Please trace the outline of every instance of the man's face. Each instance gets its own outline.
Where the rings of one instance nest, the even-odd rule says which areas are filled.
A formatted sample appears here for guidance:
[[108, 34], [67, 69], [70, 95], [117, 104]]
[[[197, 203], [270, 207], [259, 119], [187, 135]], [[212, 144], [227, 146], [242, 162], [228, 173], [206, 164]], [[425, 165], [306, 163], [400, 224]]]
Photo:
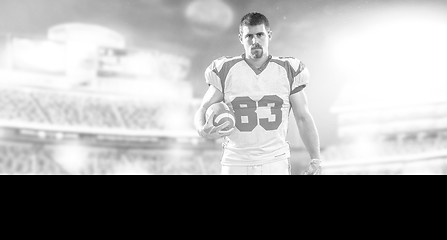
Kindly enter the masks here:
[[261, 59], [264, 55], [269, 55], [269, 43], [272, 37], [272, 32], [266, 29], [265, 25], [263, 23], [262, 25], [252, 26], [243, 26], [239, 37], [241, 42], [244, 47], [247, 58], [257, 59]]

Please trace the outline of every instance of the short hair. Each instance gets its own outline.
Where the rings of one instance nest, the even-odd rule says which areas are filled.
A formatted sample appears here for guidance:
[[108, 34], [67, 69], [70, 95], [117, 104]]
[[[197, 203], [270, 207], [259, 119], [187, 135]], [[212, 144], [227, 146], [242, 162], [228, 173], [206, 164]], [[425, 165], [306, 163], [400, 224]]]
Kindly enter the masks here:
[[242, 28], [245, 26], [255, 26], [264, 24], [267, 30], [270, 30], [270, 23], [267, 17], [264, 15], [258, 12], [247, 13], [241, 20], [240, 27], [240, 32], [242, 32]]

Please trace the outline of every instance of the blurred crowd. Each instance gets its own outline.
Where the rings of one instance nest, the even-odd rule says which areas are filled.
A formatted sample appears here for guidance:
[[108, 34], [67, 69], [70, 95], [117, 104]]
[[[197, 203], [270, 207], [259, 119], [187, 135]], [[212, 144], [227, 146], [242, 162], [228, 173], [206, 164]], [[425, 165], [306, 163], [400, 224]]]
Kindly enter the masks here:
[[[77, 130], [78, 128], [104, 131], [111, 130], [138, 131], [164, 131], [193, 130], [192, 114], [197, 107], [194, 103], [185, 101], [167, 102], [154, 101], [142, 98], [76, 91], [64, 91], [41, 88], [9, 88], [1, 87], [0, 92], [0, 123], [14, 123], [19, 129], [21, 124], [35, 124], [37, 129], [43, 126]], [[90, 144], [82, 147], [70, 148], [63, 145], [57, 145], [37, 140], [20, 140], [2, 139], [0, 135], [0, 174], [157, 174], [218, 174], [220, 170], [219, 160], [221, 156], [221, 150], [216, 144], [205, 147], [189, 142], [179, 148], [169, 143], [161, 144], [156, 148], [144, 148], [127, 144], [127, 148], [118, 144], [106, 147], [94, 147]], [[323, 152], [323, 159], [329, 164], [328, 173], [358, 174], [379, 173], [401, 174], [408, 170], [402, 165], [412, 162], [412, 168], [422, 172], [447, 174], [447, 131], [400, 132], [372, 140], [360, 139], [349, 142], [340, 141], [337, 145], [326, 147]], [[303, 151], [294, 152], [292, 162], [297, 167], [294, 173], [299, 174], [304, 163], [299, 159], [307, 159], [307, 155], [300, 155]], [[339, 171], [338, 169], [343, 164], [350, 164]], [[386, 167], [380, 166], [382, 162], [387, 163]], [[355, 169], [350, 167], [363, 166]], [[392, 168], [390, 164], [397, 165]]]
[[[150, 136], [150, 132], [177, 131], [187, 131], [193, 129], [193, 119], [189, 116], [195, 107], [193, 103], [176, 99], [172, 102], [163, 102], [132, 96], [109, 95], [101, 93], [74, 91], [64, 91], [40, 88], [8, 88], [2, 87], [0, 91], [0, 123], [7, 127], [11, 124], [19, 130], [22, 126], [34, 126], [33, 129], [71, 129], [75, 132], [79, 129], [90, 129], [91, 134], [97, 132], [105, 133], [109, 130], [119, 130], [124, 133], [128, 131], [146, 131]], [[122, 143], [127, 146], [123, 148], [119, 142], [100, 147], [95, 144], [79, 141], [75, 147], [61, 143], [56, 144], [47, 142], [43, 139], [11, 139], [5, 135], [0, 135], [0, 174], [101, 174], [215, 174], [219, 172], [219, 162], [220, 152], [214, 149], [198, 150], [193, 147], [183, 147], [176, 149], [169, 143], [163, 145], [159, 142], [160, 148], [134, 146], [130, 143]]]
[[[71, 174], [80, 175], [113, 175], [117, 174], [134, 175], [150, 175], [155, 174], [172, 175], [211, 175], [218, 174], [220, 170], [219, 157], [220, 151], [209, 151], [199, 154], [193, 150], [155, 150], [106, 148], [98, 149], [100, 148], [84, 147], [81, 152], [69, 152], [74, 149], [41, 144], [0, 142], [0, 174], [63, 175]], [[70, 157], [70, 154], [77, 158]], [[62, 158], [60, 154], [64, 154]], [[78, 148], [77, 151], [82, 149]]]
[[[193, 129], [192, 117], [188, 117], [195, 106], [188, 102], [181, 104], [175, 102], [171, 103], [167, 102], [153, 102], [148, 100], [127, 98], [69, 91], [65, 92], [48, 90], [8, 89], [0, 89], [0, 120], [18, 123], [25, 123], [55, 125], [65, 127], [81, 127], [107, 129], [142, 130], [188, 130]], [[184, 119], [176, 117], [183, 114], [188, 114]]]
[[343, 143], [326, 148], [323, 154], [326, 164], [325, 170], [327, 174], [348, 174], [363, 175], [374, 174], [387, 175], [426, 174], [447, 175], [447, 131], [437, 131], [429, 133], [411, 133], [391, 136], [387, 138], [372, 140], [358, 140], [357, 142]]

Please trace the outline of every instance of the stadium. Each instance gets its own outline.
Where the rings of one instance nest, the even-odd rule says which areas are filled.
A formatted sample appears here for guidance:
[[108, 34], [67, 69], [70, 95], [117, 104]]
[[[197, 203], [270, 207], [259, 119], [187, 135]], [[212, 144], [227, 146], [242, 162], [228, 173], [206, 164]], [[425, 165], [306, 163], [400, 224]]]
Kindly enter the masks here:
[[[106, 7], [101, 0], [77, 2], [78, 13], [69, 5], [56, 5], [62, 14], [45, 19], [47, 0], [7, 0], [0, 4], [0, 21], [9, 23], [0, 26], [0, 174], [13, 175], [219, 175], [223, 140], [211, 141], [199, 137], [195, 129], [193, 116], [199, 107], [206, 87], [202, 73], [211, 60], [221, 56], [240, 53], [237, 37], [237, 17], [248, 11], [263, 11], [272, 16], [278, 35], [274, 43], [275, 54], [301, 56], [311, 68], [312, 80], [308, 93], [322, 140], [323, 174], [330, 175], [443, 175], [447, 174], [447, 99], [445, 92], [447, 53], [447, 5], [441, 1], [431, 0], [424, 3], [380, 0], [370, 1], [344, 0], [337, 4], [330, 1], [308, 3], [284, 0], [276, 1], [188, 0], [181, 4], [174, 1], [139, 1], [133, 5], [114, 0]], [[291, 143], [293, 174], [300, 175], [307, 168], [308, 154], [300, 139], [297, 127], [291, 124], [288, 139]], [[34, 29], [31, 22], [11, 22], [13, 13], [30, 14], [29, 19], [43, 19]], [[100, 17], [81, 12], [102, 7], [113, 12]], [[146, 13], [142, 9], [154, 15], [146, 18], [154, 23], [147, 28], [141, 20]], [[34, 6], [41, 15], [26, 12], [29, 6]], [[112, 21], [118, 15], [125, 24]], [[294, 16], [294, 11], [301, 11], [299, 17]], [[135, 32], [144, 31], [139, 38]]]
[[[47, 39], [36, 39], [12, 36], [3, 36], [3, 47], [4, 59], [1, 70], [0, 105], [1, 143], [0, 150], [1, 165], [0, 170], [2, 174], [213, 174], [216, 170], [216, 166], [196, 157], [203, 148], [212, 150], [215, 144], [202, 142], [193, 129], [192, 119], [187, 115], [198, 106], [192, 96], [192, 89], [183, 79], [190, 65], [187, 59], [153, 50], [127, 49], [124, 37], [110, 29], [90, 24], [71, 23], [55, 26], [49, 29]], [[148, 63], [153, 63], [144, 68], [139, 67]], [[187, 121], [176, 121], [182, 117]], [[157, 64], [170, 67], [160, 68]], [[180, 87], [181, 91], [171, 92]]]

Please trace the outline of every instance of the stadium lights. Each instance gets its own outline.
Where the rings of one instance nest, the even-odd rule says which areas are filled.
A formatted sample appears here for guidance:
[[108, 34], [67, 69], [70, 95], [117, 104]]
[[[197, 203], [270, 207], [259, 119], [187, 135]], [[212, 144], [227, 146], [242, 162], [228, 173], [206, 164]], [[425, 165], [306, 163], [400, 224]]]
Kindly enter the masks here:
[[447, 73], [445, 69], [447, 62], [447, 18], [437, 10], [433, 9], [420, 10], [416, 9], [403, 8], [390, 10], [386, 12], [381, 12], [367, 20], [361, 22], [361, 26], [353, 24], [353, 28], [342, 33], [333, 44], [335, 60], [347, 79], [356, 86], [352, 90], [364, 98], [368, 98], [372, 101], [381, 101], [390, 104], [408, 102], [415, 102], [426, 99], [430, 99], [444, 94], [439, 91], [447, 87]]
[[[333, 60], [340, 72], [347, 81], [343, 87], [338, 103], [331, 109], [341, 117], [350, 121], [342, 122], [339, 131], [339, 136], [344, 139], [348, 139], [357, 145], [349, 151], [358, 155], [362, 152], [374, 152], [374, 142], [379, 141], [384, 134], [397, 134], [407, 132], [418, 132], [433, 129], [439, 130], [445, 128], [445, 120], [442, 115], [436, 112], [447, 99], [445, 94], [447, 74], [444, 68], [447, 64], [447, 15], [444, 9], [420, 6], [418, 8], [399, 5], [394, 7], [388, 7], [379, 11], [357, 16], [358, 21], [354, 21], [343, 29], [337, 29], [330, 44], [333, 51]], [[420, 109], [430, 108], [435, 109], [420, 116]]]
[[55, 152], [54, 156], [54, 160], [66, 171], [71, 174], [81, 174], [84, 169], [89, 166], [89, 152], [88, 148], [82, 146], [77, 144], [68, 145], [59, 147]]
[[60, 132], [58, 132], [57, 134], [56, 132], [55, 138], [60, 141], [61, 140], [65, 139], [64, 138], [64, 134]]
[[46, 139], [47, 137], [47, 133], [43, 131], [39, 131], [37, 134], [37, 136], [41, 139]]
[[61, 73], [65, 72], [65, 66], [66, 50], [65, 45], [56, 42], [44, 40], [40, 40], [24, 39], [17, 38], [13, 40], [12, 51], [13, 63], [15, 67], [29, 69], [34, 70], [38, 70], [55, 73]]
[[188, 4], [185, 10], [185, 16], [195, 33], [206, 37], [210, 37], [221, 33], [225, 31], [230, 28], [234, 20], [234, 12], [232, 8], [225, 2], [221, 0], [195, 0]]
[[126, 46], [126, 41], [123, 35], [108, 28], [97, 25], [88, 24], [80, 23], [68, 23], [54, 26], [49, 29], [48, 34], [48, 39], [55, 41], [64, 42], [88, 42], [92, 45], [98, 46], [115, 48], [124, 49]]

